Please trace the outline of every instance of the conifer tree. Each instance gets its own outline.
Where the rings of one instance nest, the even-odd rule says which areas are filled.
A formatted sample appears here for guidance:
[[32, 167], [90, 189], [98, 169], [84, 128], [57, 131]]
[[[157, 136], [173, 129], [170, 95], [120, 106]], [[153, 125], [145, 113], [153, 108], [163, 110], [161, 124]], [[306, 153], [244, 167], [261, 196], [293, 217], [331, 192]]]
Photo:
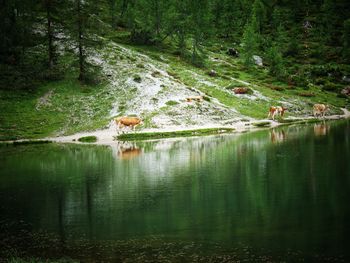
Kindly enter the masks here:
[[204, 55], [203, 51], [202, 46], [206, 39], [210, 36], [211, 32], [210, 18], [209, 9], [209, 0], [194, 0], [189, 3], [191, 18], [189, 26], [189, 31], [192, 41], [192, 49], [191, 62], [194, 64], [199, 66], [203, 64]]
[[343, 57], [347, 62], [350, 61], [350, 19], [348, 19], [344, 21], [343, 32], [342, 38], [343, 48]]
[[99, 25], [99, 20], [95, 18], [97, 18], [96, 13], [98, 10], [95, 5], [91, 5], [91, 2], [86, 0], [75, 0], [71, 2], [71, 5], [66, 16], [70, 16], [71, 17], [66, 19], [65, 23], [71, 35], [72, 40], [75, 44], [76, 52], [78, 59], [79, 70], [79, 74], [78, 79], [81, 81], [86, 81], [90, 76], [88, 72], [90, 64], [87, 62], [87, 58], [91, 49], [97, 46], [99, 42], [97, 35], [98, 30], [100, 30]]
[[242, 41], [243, 47], [243, 61], [246, 66], [250, 66], [253, 65], [253, 55], [255, 55], [259, 48], [259, 35], [257, 31], [257, 27], [258, 23], [256, 22], [256, 18], [257, 17], [253, 16], [251, 21], [246, 26], [244, 32]]

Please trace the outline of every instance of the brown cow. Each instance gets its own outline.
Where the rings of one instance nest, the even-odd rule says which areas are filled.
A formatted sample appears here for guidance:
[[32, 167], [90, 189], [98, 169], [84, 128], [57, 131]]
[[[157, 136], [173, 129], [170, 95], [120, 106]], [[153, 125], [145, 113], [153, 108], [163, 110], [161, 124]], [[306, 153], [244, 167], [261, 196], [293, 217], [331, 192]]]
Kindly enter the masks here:
[[284, 114], [284, 112], [288, 109], [282, 106], [271, 106], [269, 110], [268, 118], [270, 118], [270, 116], [273, 120], [275, 119], [275, 115], [280, 115], [282, 118]]
[[237, 88], [233, 88], [232, 91], [236, 94], [247, 94], [250, 90], [248, 88], [244, 87], [235, 87]]
[[324, 117], [327, 110], [329, 110], [329, 106], [324, 104], [315, 104], [313, 107], [313, 113], [314, 117], [320, 116]]
[[192, 97], [187, 97], [186, 100], [188, 102], [192, 102], [193, 99], [193, 101], [202, 102], [203, 100], [203, 96], [190, 96]]
[[136, 117], [130, 117], [124, 116], [126, 117], [122, 117], [115, 119], [117, 126], [118, 130], [119, 129], [126, 126], [133, 128], [134, 131], [135, 129], [135, 127], [140, 124], [141, 124], [142, 120], [140, 118]]

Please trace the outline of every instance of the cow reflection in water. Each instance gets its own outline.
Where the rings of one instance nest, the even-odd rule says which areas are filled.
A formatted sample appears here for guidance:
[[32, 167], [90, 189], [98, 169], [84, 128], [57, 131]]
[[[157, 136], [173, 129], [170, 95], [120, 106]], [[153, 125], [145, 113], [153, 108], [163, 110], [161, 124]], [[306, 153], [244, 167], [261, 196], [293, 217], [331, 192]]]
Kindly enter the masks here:
[[282, 142], [286, 140], [286, 134], [284, 130], [278, 129], [272, 129], [270, 130], [270, 134], [271, 142], [274, 143], [278, 143]]
[[134, 144], [125, 142], [126, 143], [120, 143], [117, 147], [117, 157], [123, 160], [129, 160], [139, 156], [142, 152], [143, 151]]
[[314, 126], [314, 135], [317, 136], [323, 136], [327, 135], [327, 134], [329, 131], [329, 125], [328, 125], [324, 122], [322, 123], [315, 123]]

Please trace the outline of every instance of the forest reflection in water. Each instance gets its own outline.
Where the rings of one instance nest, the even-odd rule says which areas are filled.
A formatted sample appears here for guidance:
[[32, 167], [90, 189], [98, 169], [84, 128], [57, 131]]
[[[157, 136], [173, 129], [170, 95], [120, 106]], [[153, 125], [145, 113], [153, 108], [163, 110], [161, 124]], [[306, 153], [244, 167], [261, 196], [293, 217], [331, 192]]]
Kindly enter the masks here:
[[[44, 231], [58, 235], [63, 244], [81, 238], [94, 241], [105, 240], [115, 240], [146, 239], [160, 237], [166, 240], [206, 243], [214, 242], [226, 247], [233, 247], [239, 244], [246, 244], [257, 249], [266, 248], [273, 254], [300, 251], [306, 255], [311, 253], [348, 256], [350, 219], [348, 206], [350, 181], [350, 166], [348, 161], [350, 156], [349, 121], [338, 123], [319, 123], [306, 126], [291, 126], [245, 134], [162, 140], [158, 141], [115, 144], [111, 146], [67, 145], [41, 145], [10, 147], [1, 147], [0, 175], [0, 219], [4, 222], [24, 222], [30, 226], [29, 232]], [[5, 235], [12, 235], [13, 228], [8, 227]]]

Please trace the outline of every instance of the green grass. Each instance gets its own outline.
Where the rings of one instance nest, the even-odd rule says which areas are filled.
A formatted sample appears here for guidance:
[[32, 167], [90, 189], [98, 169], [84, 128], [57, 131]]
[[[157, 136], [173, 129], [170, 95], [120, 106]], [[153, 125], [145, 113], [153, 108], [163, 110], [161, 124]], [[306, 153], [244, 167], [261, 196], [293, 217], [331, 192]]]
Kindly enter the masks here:
[[77, 140], [80, 142], [88, 143], [92, 143], [97, 141], [97, 137], [95, 136], [84, 136], [86, 137], [81, 137]]
[[[31, 139], [41, 138], [54, 135], [58, 133], [66, 135], [85, 130], [92, 130], [103, 127], [108, 124], [109, 119], [105, 119], [108, 115], [113, 98], [104, 92], [104, 85], [91, 87], [82, 85], [75, 79], [69, 77], [64, 80], [45, 84], [34, 91], [25, 91], [17, 90], [13, 91], [5, 90], [0, 90], [0, 141], [8, 140]], [[39, 99], [52, 89], [53, 94], [47, 105], [37, 107]]]
[[179, 103], [179, 102], [171, 100], [170, 100], [165, 103], [165, 104], [169, 106], [172, 106], [180, 104]]
[[231, 133], [235, 130], [232, 128], [209, 128], [205, 129], [187, 130], [168, 132], [152, 132], [138, 133], [134, 133], [122, 134], [116, 137], [117, 140], [125, 141], [144, 140], [158, 139], [167, 138], [181, 137], [200, 136], [219, 134], [227, 133]]
[[264, 121], [260, 122], [252, 123], [253, 126], [258, 127], [268, 127], [272, 124], [268, 121]]

